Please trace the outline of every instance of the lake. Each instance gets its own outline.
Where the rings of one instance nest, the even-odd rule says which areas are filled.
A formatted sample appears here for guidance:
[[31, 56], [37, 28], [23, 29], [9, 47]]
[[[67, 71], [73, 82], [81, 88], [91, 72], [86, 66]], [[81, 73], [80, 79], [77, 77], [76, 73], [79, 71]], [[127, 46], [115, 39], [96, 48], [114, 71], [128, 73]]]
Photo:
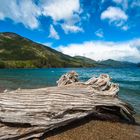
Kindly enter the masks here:
[[137, 111], [136, 117], [140, 119], [140, 68], [50, 68], [48, 69], [0, 69], [0, 88], [5, 89], [9, 89], [11, 90], [19, 88], [37, 88], [50, 86], [54, 86], [56, 85], [56, 81], [60, 78], [61, 75], [72, 70], [76, 71], [79, 75], [79, 79], [82, 81], [86, 81], [87, 80], [93, 76], [98, 76], [103, 73], [107, 73], [108, 74], [112, 77], [112, 81], [119, 84], [120, 88], [119, 97], [124, 100], [132, 104], [135, 109], [136, 113]]

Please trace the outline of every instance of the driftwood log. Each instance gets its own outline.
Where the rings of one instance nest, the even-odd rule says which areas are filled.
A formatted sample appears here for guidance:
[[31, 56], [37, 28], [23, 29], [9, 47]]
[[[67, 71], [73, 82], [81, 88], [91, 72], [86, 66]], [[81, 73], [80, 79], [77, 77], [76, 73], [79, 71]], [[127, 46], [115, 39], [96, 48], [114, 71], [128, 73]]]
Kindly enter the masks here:
[[111, 119], [116, 119], [123, 120], [127, 122], [134, 123], [135, 121], [133, 114], [133, 108], [128, 104], [124, 102], [117, 97], [117, 94], [119, 90], [119, 85], [110, 82], [111, 78], [105, 74], [100, 75], [98, 78], [94, 77], [85, 82], [78, 82], [78, 74], [75, 72], [71, 72], [64, 75], [57, 81], [58, 85], [57, 87], [52, 87], [36, 89], [20, 89], [13, 91], [6, 91], [0, 94], [0, 140], [4, 140], [8, 139], [15, 140], [25, 140], [30, 138], [41, 137], [45, 133], [55, 128], [66, 125], [73, 121], [78, 120], [85, 117], [85, 116], [92, 115], [95, 117]]

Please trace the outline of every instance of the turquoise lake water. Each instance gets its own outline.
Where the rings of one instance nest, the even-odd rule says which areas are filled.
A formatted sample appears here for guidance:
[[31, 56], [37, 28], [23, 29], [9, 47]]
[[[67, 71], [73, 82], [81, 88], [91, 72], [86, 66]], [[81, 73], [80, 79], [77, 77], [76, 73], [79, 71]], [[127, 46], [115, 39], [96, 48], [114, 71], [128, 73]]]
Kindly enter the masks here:
[[8, 89], [27, 88], [37, 88], [51, 86], [55, 86], [57, 81], [61, 75], [72, 70], [76, 71], [79, 75], [79, 79], [82, 81], [85, 81], [95, 75], [99, 77], [99, 74], [106, 73], [110, 75], [112, 77], [112, 81], [119, 84], [120, 86], [120, 90], [119, 97], [124, 100], [132, 104], [135, 109], [135, 110], [140, 117], [140, 110], [140, 68], [51, 68], [49, 69], [0, 69], [0, 88], [3, 89]]

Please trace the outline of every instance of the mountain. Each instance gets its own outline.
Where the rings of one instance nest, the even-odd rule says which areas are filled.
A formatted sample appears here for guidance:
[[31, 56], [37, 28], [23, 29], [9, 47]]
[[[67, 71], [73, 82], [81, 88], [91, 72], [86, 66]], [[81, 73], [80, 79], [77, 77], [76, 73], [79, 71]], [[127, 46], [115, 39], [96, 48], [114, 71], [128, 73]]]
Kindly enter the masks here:
[[124, 61], [118, 61], [110, 59], [102, 61], [96, 61], [89, 58], [88, 58], [81, 56], [75, 56], [74, 58], [80, 59], [83, 63], [88, 63], [95, 66], [96, 67], [133, 67], [140, 66], [140, 63], [138, 64], [133, 63]]
[[138, 63], [137, 66], [140, 67], [140, 63]]
[[82, 56], [78, 56], [72, 57], [64, 54], [51, 48], [38, 43], [33, 42], [33, 41], [23, 37], [17, 34], [8, 32], [3, 32], [5, 33], [0, 33], [0, 68], [42, 68], [61, 67], [108, 67], [128, 67], [137, 65], [132, 63], [126, 62], [122, 62], [109, 59], [110, 60], [100, 61], [95, 61], [91, 59]]
[[14, 33], [6, 32], [4, 33], [0, 33], [0, 68], [37, 68], [48, 67], [46, 68], [55, 67], [93, 67], [95, 66], [94, 63], [88, 62], [83, 62], [83, 60], [72, 57], [71, 57], [48, 47], [41, 44], [36, 43], [28, 39]]
[[86, 64], [87, 63], [92, 65], [96, 67], [102, 66], [102, 64], [101, 64], [96, 61], [86, 57], [80, 56], [76, 56], [73, 58], [75, 58], [80, 61], [81, 61]]
[[105, 67], [109, 67], [107, 66], [112, 67], [136, 67], [137, 65], [137, 64], [129, 62], [123, 61], [118, 61], [110, 59], [103, 61], [99, 61], [97, 62]]

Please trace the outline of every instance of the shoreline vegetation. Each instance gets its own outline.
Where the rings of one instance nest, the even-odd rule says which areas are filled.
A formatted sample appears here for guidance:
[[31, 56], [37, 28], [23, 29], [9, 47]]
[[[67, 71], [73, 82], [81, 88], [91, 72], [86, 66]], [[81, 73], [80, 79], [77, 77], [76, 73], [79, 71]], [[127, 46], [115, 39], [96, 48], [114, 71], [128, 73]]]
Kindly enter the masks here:
[[[93, 77], [85, 82], [78, 81], [78, 75], [76, 72], [72, 71], [61, 76], [57, 83], [57, 87], [52, 87], [36, 89], [19, 89], [12, 91], [5, 91], [0, 94], [0, 100], [2, 109], [0, 113], [1, 120], [0, 125], [0, 140], [7, 139], [48, 139], [49, 135], [52, 140], [55, 139], [54, 133], [58, 134], [56, 137], [61, 139], [61, 133], [62, 135], [62, 140], [68, 140], [77, 138], [75, 134], [79, 134], [79, 138], [92, 138], [95, 134], [97, 139], [102, 137], [101, 131], [106, 136], [111, 139], [116, 137], [116, 132], [121, 131], [122, 138], [129, 138], [125, 137], [126, 131], [124, 133], [124, 129], [129, 125], [130, 126], [127, 130], [128, 133], [132, 133], [135, 135], [130, 137], [137, 139], [139, 138], [138, 131], [139, 128], [133, 131], [133, 127], [128, 124], [132, 124], [137, 127], [133, 114], [134, 114], [133, 107], [129, 104], [125, 102], [118, 98], [118, 94], [119, 88], [117, 84], [111, 82], [109, 76], [105, 74], [100, 75], [99, 78]], [[118, 122], [126, 125], [123, 127], [119, 125], [113, 125]], [[82, 129], [86, 129], [84, 134], [84, 132], [80, 135]], [[106, 120], [106, 123], [102, 121], [96, 121], [99, 120]], [[107, 122], [107, 119], [115, 123]], [[113, 130], [112, 132], [108, 132], [108, 130]], [[70, 136], [71, 132], [74, 134]], [[91, 120], [95, 120], [92, 122]], [[99, 135], [96, 134], [99, 133]]]
[[32, 41], [17, 34], [8, 32], [3, 32], [5, 33], [0, 33], [0, 68], [64, 68], [73, 67], [77, 68], [88, 67], [136, 67], [140, 65], [138, 64], [127, 62], [122, 62], [109, 59], [110, 60], [100, 61], [95, 61], [91, 59], [85, 57], [79, 56], [72, 57], [64, 54], [53, 49], [47, 46], [41, 45], [43, 44], [36, 43]]

